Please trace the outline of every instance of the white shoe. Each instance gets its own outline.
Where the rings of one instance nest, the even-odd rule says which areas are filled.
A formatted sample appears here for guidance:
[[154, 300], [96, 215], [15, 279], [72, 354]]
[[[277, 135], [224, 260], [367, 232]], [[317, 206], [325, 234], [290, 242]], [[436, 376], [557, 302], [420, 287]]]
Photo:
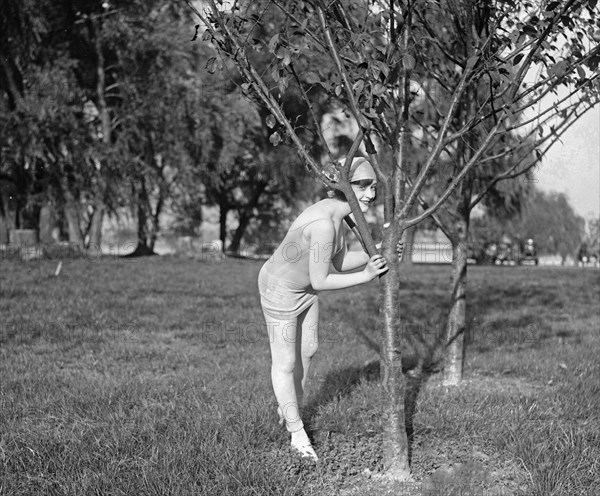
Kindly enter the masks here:
[[318, 457], [311, 444], [297, 445], [292, 443], [291, 445], [296, 451], [300, 453], [301, 457], [304, 458], [310, 459], [314, 461], [318, 461]]
[[302, 458], [308, 458], [314, 461], [318, 461], [318, 457], [312, 446], [312, 445], [303, 427], [299, 431], [292, 432], [291, 447], [299, 452]]

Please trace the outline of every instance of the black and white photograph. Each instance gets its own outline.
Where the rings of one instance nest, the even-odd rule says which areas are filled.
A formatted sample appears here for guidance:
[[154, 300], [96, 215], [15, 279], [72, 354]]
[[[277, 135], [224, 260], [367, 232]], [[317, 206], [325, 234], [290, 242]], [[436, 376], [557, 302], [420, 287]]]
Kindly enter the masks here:
[[600, 4], [592, 0], [0, 0], [0, 496], [600, 496]]

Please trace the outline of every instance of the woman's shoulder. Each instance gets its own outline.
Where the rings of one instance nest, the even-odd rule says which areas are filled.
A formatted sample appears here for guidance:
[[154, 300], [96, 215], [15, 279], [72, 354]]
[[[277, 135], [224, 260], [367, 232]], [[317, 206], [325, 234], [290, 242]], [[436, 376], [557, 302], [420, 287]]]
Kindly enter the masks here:
[[322, 200], [306, 208], [294, 221], [290, 227], [290, 231], [320, 221], [326, 221], [333, 224], [333, 215], [326, 200]]

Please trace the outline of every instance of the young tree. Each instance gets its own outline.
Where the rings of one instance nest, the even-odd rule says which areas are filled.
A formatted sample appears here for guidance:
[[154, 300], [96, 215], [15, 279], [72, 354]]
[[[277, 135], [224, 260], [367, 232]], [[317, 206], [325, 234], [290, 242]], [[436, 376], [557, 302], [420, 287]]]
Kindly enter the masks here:
[[[549, 20], [556, 16], [557, 3], [548, 3], [535, 8], [502, 3], [495, 6], [488, 2], [473, 4], [442, 2], [438, 6], [424, 5], [415, 8], [422, 39], [433, 39], [434, 43], [426, 43], [415, 53], [419, 64], [433, 80], [424, 83], [422, 90], [427, 96], [424, 104], [443, 114], [446, 105], [428, 90], [432, 87], [438, 90], [454, 86], [459, 77], [452, 69], [454, 64], [465, 65], [471, 55], [475, 40], [484, 36], [496, 25], [499, 35], [493, 42], [501, 45], [507, 65], [486, 63], [485, 69], [471, 84], [458, 104], [457, 117], [452, 124], [452, 132], [462, 138], [447, 151], [449, 165], [436, 179], [442, 185], [460, 170], [461, 165], [468, 160], [496, 123], [497, 109], [509, 109], [504, 125], [495, 132], [499, 140], [480, 155], [477, 168], [468, 174], [459, 189], [459, 197], [445, 205], [445, 211], [432, 217], [452, 243], [452, 303], [446, 328], [445, 343], [447, 347], [444, 383], [449, 386], [459, 383], [462, 377], [463, 347], [466, 316], [467, 254], [469, 247], [469, 224], [472, 210], [483, 200], [489, 208], [515, 210], [530, 187], [533, 169], [547, 151], [581, 115], [598, 103], [598, 54], [592, 39], [596, 31], [590, 9], [586, 16], [585, 3], [572, 5], [573, 11], [565, 10], [557, 25], [563, 27], [561, 32]], [[514, 97], [522, 101], [516, 106], [507, 99], [513, 80], [524, 74], [522, 62], [533, 54], [526, 48], [535, 42], [534, 35], [540, 32], [547, 36], [544, 48], [534, 53], [532, 59], [539, 65], [537, 78], [530, 76]], [[423, 133], [426, 137], [439, 132], [441, 119], [430, 118], [433, 112], [429, 109]], [[566, 93], [549, 102], [549, 94], [558, 94], [562, 86], [567, 88]], [[491, 44], [486, 48], [489, 57], [495, 52]], [[568, 40], [561, 47], [560, 33]], [[511, 180], [512, 184], [502, 187], [502, 182]]]
[[[532, 104], [527, 98], [557, 77], [567, 78], [599, 53], [595, 47], [564, 61], [550, 62], [553, 74], [541, 79], [537, 86], [523, 87], [524, 78], [534, 64], [548, 62], [547, 54], [552, 55], [551, 37], [563, 31], [563, 23], [570, 22], [588, 3], [572, 0], [547, 4], [542, 17], [536, 6], [523, 7], [522, 17], [527, 21], [508, 26], [504, 23], [507, 13], [498, 11], [486, 21], [484, 30], [472, 34], [466, 58], [455, 61], [444, 69], [457, 75], [444, 89], [449, 104], [437, 118], [438, 125], [431, 133], [431, 139], [416, 177], [410, 178], [411, 166], [407, 161], [411, 119], [416, 120], [411, 107], [411, 75], [419, 68], [414, 54], [419, 42], [417, 9], [425, 2], [320, 2], [282, 2], [276, 1], [263, 3], [265, 9], [278, 8], [286, 16], [278, 32], [267, 41], [254, 37], [255, 26], [263, 22], [261, 16], [244, 10], [244, 3], [233, 2], [229, 11], [210, 1], [210, 10], [201, 12], [188, 2], [207, 28], [207, 36], [224, 57], [232, 59], [246, 81], [245, 88], [249, 94], [262, 100], [280, 126], [272, 136], [272, 141], [290, 140], [316, 176], [328, 185], [346, 194], [365, 245], [371, 255], [376, 251], [364, 218], [353, 195], [348, 179], [349, 164], [363, 142], [376, 173], [384, 206], [382, 253], [388, 261], [389, 270], [381, 279], [382, 316], [381, 349], [382, 382], [387, 395], [384, 401], [384, 461], [386, 474], [397, 479], [410, 479], [404, 408], [404, 384], [401, 366], [402, 325], [398, 298], [400, 270], [395, 254], [395, 246], [405, 230], [435, 213], [507, 130], [513, 114], [521, 112]], [[280, 96], [292, 83], [305, 98], [318, 136], [323, 139], [318, 117], [312, 110], [309, 92], [316, 84], [341, 101], [360, 126], [344, 166], [324, 165], [308, 149], [291, 119], [282, 110]], [[456, 173], [436, 199], [415, 217], [410, 215], [429, 177], [435, 172], [442, 154], [452, 149], [481, 123], [490, 123], [457, 168]], [[473, 99], [473, 107], [458, 130], [453, 129], [462, 102], [491, 70], [500, 74], [499, 83], [481, 103]], [[274, 87], [269, 86], [253, 63], [251, 55], [255, 51], [271, 52]], [[376, 145], [390, 150], [393, 157], [391, 168], [379, 162]], [[314, 66], [312, 53], [329, 57], [331, 65]], [[468, 18], [474, 15], [474, 4], [456, 2]], [[487, 104], [502, 94], [504, 105], [487, 112]]]

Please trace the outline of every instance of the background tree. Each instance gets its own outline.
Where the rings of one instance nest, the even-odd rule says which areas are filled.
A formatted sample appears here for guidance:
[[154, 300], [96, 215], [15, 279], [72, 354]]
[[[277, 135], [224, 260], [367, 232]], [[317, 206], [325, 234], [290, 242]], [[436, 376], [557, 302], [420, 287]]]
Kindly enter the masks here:
[[[444, 381], [446, 385], [457, 384], [462, 379], [463, 344], [466, 321], [467, 252], [469, 248], [469, 226], [472, 209], [482, 200], [499, 213], [509, 214], [517, 212], [530, 183], [524, 178], [504, 187], [501, 182], [529, 174], [545, 153], [578, 118], [598, 102], [597, 80], [593, 70], [598, 63], [593, 61], [586, 67], [586, 57], [582, 58], [583, 40], [575, 36], [578, 29], [585, 30], [587, 21], [573, 22], [565, 19], [565, 27], [576, 38], [560, 50], [553, 46], [545, 53], [538, 55], [536, 60], [548, 69], [548, 77], [544, 76], [532, 83], [533, 93], [524, 96], [524, 105], [511, 110], [502, 127], [495, 132], [499, 139], [480, 155], [478, 167], [469, 173], [459, 188], [458, 198], [447, 203], [442, 211], [432, 218], [452, 243], [452, 297], [445, 338], [447, 349]], [[443, 2], [438, 6], [415, 7], [420, 40], [433, 39], [434, 43], [421, 43], [421, 49], [414, 52], [419, 64], [432, 79], [424, 82], [421, 88], [426, 97], [422, 99], [421, 119], [415, 117], [413, 126], [418, 128], [424, 141], [439, 133], [448, 103], [439, 98], [439, 93], [455, 85], [460, 76], [453, 70], [454, 64], [466, 65], [473, 54], [473, 47], [495, 27], [518, 28], [510, 38], [497, 37], [483, 49], [491, 55], [495, 44], [507, 43], [506, 50], [514, 50], [513, 58], [508, 56], [509, 65], [487, 64], [465, 92], [458, 104], [456, 118], [451, 124], [454, 133], [462, 136], [451, 148], [446, 149], [445, 168], [441, 168], [434, 179], [438, 186], [429, 192], [433, 195], [457, 174], [496, 124], [496, 109], [505, 109], [509, 103], [506, 99], [509, 82], [523, 69], [518, 63], [525, 58], [522, 51], [530, 43], [525, 40], [539, 29], [539, 11], [527, 12], [504, 3], [494, 7], [490, 2], [469, 3]], [[578, 99], [559, 98], [551, 105], [540, 106], [533, 117], [527, 116], [523, 110], [566, 83], [570, 86], [569, 95], [580, 93]], [[575, 78], [558, 78], [553, 76], [557, 69], [551, 64], [561, 57], [560, 68], [569, 66]], [[546, 18], [551, 17], [551, 4], [540, 7]], [[495, 119], [479, 119], [476, 115], [484, 113]], [[557, 44], [558, 32], [548, 38]]]
[[[105, 78], [104, 55], [101, 43], [100, 18], [105, 15], [102, 2], [78, 2], [65, 4], [8, 2], [3, 5], [3, 20], [10, 20], [8, 29], [3, 32], [3, 73], [5, 102], [8, 114], [4, 123], [2, 168], [4, 177], [15, 185], [17, 204], [12, 206], [19, 218], [20, 205], [25, 204], [37, 209], [45, 202], [51, 201], [64, 210], [70, 240], [80, 245], [99, 244], [107, 185], [106, 178], [114, 172], [109, 161], [111, 137], [111, 129], [105, 95]], [[37, 227], [38, 218], [30, 218], [29, 227]], [[39, 132], [32, 135], [27, 134], [35, 127]]]
[[595, 255], [597, 261], [600, 255], [600, 218], [592, 215], [586, 219], [586, 231], [583, 243], [582, 244], [581, 251], [589, 257]]
[[524, 213], [515, 227], [515, 232], [522, 238], [531, 237], [537, 241], [539, 254], [560, 254], [562, 263], [564, 265], [568, 256], [576, 257], [577, 251], [583, 240], [585, 232], [585, 222], [582, 218], [575, 214], [564, 193], [545, 193], [537, 190], [534, 195], [530, 198]]

